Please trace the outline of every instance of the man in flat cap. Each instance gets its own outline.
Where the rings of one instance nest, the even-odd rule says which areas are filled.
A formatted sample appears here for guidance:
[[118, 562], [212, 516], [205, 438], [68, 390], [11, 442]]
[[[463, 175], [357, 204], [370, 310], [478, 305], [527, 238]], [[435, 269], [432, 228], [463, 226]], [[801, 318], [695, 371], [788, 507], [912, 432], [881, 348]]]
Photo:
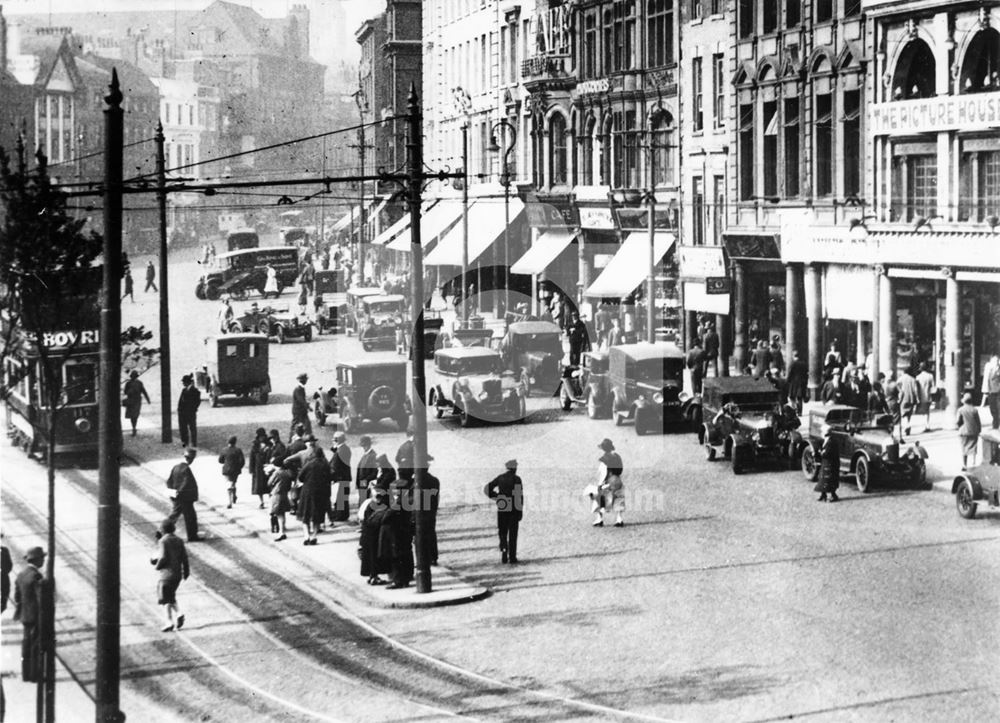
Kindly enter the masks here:
[[305, 373], [300, 373], [297, 377], [297, 384], [293, 390], [292, 395], [292, 417], [290, 429], [290, 440], [293, 436], [296, 429], [296, 425], [302, 425], [306, 434], [312, 433], [311, 424], [309, 417], [309, 406], [306, 393], [305, 384], [308, 380], [308, 375]]
[[177, 409], [180, 439], [182, 447], [197, 447], [197, 411], [201, 401], [200, 391], [194, 384], [193, 375], [187, 374], [182, 377], [182, 389], [180, 393]]
[[498, 535], [500, 540], [501, 563], [517, 564], [517, 540], [519, 523], [523, 515], [523, 491], [521, 478], [517, 474], [517, 460], [511, 459], [505, 463], [505, 472], [495, 478], [485, 486], [484, 493], [496, 502]]
[[37, 546], [29, 549], [25, 555], [26, 565], [16, 578], [14, 597], [15, 608], [14, 619], [20, 621], [23, 627], [23, 634], [21, 656], [22, 680], [26, 682], [38, 682], [42, 680], [42, 642], [41, 638], [42, 602], [43, 587], [45, 583], [40, 567], [44, 562], [46, 554], [42, 548]]

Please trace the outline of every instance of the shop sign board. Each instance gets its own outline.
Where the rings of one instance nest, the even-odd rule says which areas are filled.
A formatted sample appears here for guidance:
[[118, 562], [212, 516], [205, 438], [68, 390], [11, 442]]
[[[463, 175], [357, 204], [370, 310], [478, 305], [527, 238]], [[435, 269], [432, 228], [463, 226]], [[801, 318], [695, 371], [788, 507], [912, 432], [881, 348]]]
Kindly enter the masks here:
[[585, 229], [606, 230], [613, 230], [616, 228], [610, 207], [589, 207], [579, 206], [580, 227]]
[[705, 293], [709, 295], [726, 294], [730, 293], [730, 279], [727, 277], [721, 276], [723, 277], [708, 277], [705, 281]]
[[723, 247], [693, 246], [679, 246], [679, 273], [681, 278], [685, 280], [694, 280], [723, 277], [727, 276], [723, 250]]
[[792, 262], [803, 263], [821, 262], [851, 264], [864, 263], [874, 263], [864, 229], [851, 229], [841, 226], [782, 225], [781, 260], [786, 263]]
[[533, 194], [529, 194], [526, 204], [526, 209], [529, 223], [532, 227], [540, 229], [574, 229], [579, 227], [580, 221], [578, 212], [574, 203], [565, 199], [545, 198], [544, 200]]
[[746, 234], [734, 233], [732, 234], [724, 234], [724, 244], [730, 259], [743, 260], [781, 260], [777, 237], [773, 234]]
[[1000, 127], [1000, 92], [935, 97], [887, 102], [873, 105], [869, 117], [869, 127], [872, 135], [898, 134], [902, 135], [958, 129], [965, 131]]

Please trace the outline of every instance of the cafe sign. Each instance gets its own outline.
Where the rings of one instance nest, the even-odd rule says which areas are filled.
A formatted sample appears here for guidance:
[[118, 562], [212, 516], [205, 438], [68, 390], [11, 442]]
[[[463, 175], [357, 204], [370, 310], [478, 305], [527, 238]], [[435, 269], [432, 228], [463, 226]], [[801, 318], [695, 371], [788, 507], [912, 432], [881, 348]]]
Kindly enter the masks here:
[[543, 229], [574, 229], [579, 227], [580, 221], [576, 206], [572, 201], [565, 198], [546, 197], [543, 201], [535, 194], [528, 194], [526, 205], [526, 210], [529, 224], [534, 228]]
[[685, 280], [695, 280], [724, 277], [726, 276], [726, 267], [722, 247], [694, 246], [679, 246], [679, 276]]
[[964, 131], [1000, 127], [1000, 92], [993, 92], [895, 101], [872, 105], [869, 117], [869, 128], [872, 135], [908, 134], [959, 129]]
[[610, 207], [589, 207], [581, 206], [579, 209], [580, 226], [585, 229], [606, 230], [613, 230], [616, 228]]

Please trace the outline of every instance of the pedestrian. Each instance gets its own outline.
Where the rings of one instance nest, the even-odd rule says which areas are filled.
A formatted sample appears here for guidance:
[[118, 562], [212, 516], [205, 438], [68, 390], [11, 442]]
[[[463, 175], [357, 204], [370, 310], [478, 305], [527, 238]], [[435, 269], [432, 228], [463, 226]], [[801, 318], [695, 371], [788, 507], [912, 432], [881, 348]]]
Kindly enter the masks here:
[[[220, 453], [218, 460], [222, 467], [222, 474], [228, 484], [228, 501], [227, 508], [231, 509], [237, 500], [236, 487], [238, 478], [246, 462], [243, 451], [237, 445], [237, 436], [230, 436], [227, 443], [227, 447]], [[261, 500], [261, 509], [264, 504]]]
[[872, 384], [867, 399], [867, 411], [876, 414], [890, 414], [884, 391], [883, 382], [886, 375], [879, 373], [879, 381]]
[[594, 326], [598, 347], [604, 348], [606, 342], [608, 333], [611, 325], [611, 316], [606, 304], [602, 302], [598, 304], [598, 309], [594, 315]]
[[624, 344], [625, 340], [624, 333], [621, 327], [620, 321], [617, 316], [611, 316], [610, 321], [610, 326], [607, 335], [606, 348], [610, 348], [612, 346]]
[[622, 514], [625, 508], [624, 488], [621, 477], [623, 470], [623, 462], [610, 439], [604, 438], [598, 446], [604, 452], [599, 459], [596, 489], [596, 493], [591, 495], [592, 499], [592, 511], [596, 514], [592, 526], [599, 527], [604, 525], [604, 515], [609, 508], [616, 513], [615, 527], [623, 527], [624, 523]]
[[753, 370], [753, 376], [758, 379], [762, 378], [771, 365], [771, 353], [766, 340], [761, 339], [757, 344], [757, 348], [752, 351], [750, 363]]
[[824, 372], [828, 372], [835, 368], [839, 369], [843, 369], [843, 361], [841, 353], [837, 349], [839, 341], [836, 337], [830, 342], [829, 347], [824, 359], [823, 368]]
[[710, 369], [713, 377], [719, 376], [718, 359], [721, 344], [719, 335], [715, 329], [714, 322], [708, 320], [702, 343], [705, 359], [705, 369], [703, 373], [703, 377], [707, 376]]
[[175, 522], [169, 518], [160, 523], [159, 529], [157, 554], [149, 560], [160, 574], [157, 589], [158, 604], [162, 607], [166, 623], [161, 630], [167, 632], [181, 629], [185, 622], [185, 617], [178, 604], [176, 595], [180, 582], [189, 578], [189, 560], [184, 542], [175, 535]]
[[517, 564], [518, 560], [517, 555], [517, 544], [519, 524], [523, 516], [523, 487], [521, 478], [517, 474], [518, 463], [516, 459], [510, 459], [505, 464], [505, 472], [495, 478], [484, 487], [484, 493], [497, 504], [497, 527], [500, 543], [501, 563]]
[[808, 369], [806, 363], [800, 357], [798, 350], [793, 350], [792, 355], [792, 359], [789, 365], [787, 381], [789, 398], [790, 402], [794, 404], [797, 413], [801, 414], [804, 401], [808, 400]]
[[[225, 334], [235, 329], [234, 325], [235, 313], [231, 305], [231, 298], [229, 294], [225, 294], [220, 297], [220, 305], [217, 316], [218, 322], [219, 332]], [[251, 312], [256, 312], [256, 302], [251, 308]]]
[[332, 490], [333, 499], [330, 511], [330, 519], [331, 525], [338, 521], [342, 522], [349, 520], [349, 501], [350, 485], [352, 481], [351, 458], [351, 450], [347, 442], [346, 434], [341, 430], [334, 434], [331, 450], [332, 454], [330, 463], [332, 480], [337, 489]]
[[264, 470], [268, 477], [267, 481], [270, 497], [270, 515], [272, 519], [272, 533], [275, 541], [282, 541], [287, 539], [286, 530], [286, 513], [293, 509], [289, 495], [297, 474], [292, 470], [296, 463], [283, 460], [278, 463], [269, 463], [264, 466]]
[[307, 399], [305, 385], [308, 380], [308, 376], [305, 372], [297, 375], [297, 383], [292, 392], [292, 400], [290, 434], [290, 439], [292, 438], [297, 425], [302, 424], [304, 431], [307, 435], [312, 433], [311, 424], [309, 417], [309, 405]]
[[177, 409], [181, 446], [187, 448], [188, 446], [197, 447], [197, 411], [201, 401], [200, 391], [195, 387], [193, 375], [185, 374], [181, 380], [183, 387], [180, 393]]
[[152, 260], [147, 262], [145, 273], [146, 286], [145, 284], [144, 292], [148, 292], [151, 287], [154, 292], [159, 292], [155, 282], [156, 274], [156, 270]]
[[591, 350], [591, 343], [586, 323], [581, 319], [576, 311], [570, 312], [570, 320], [568, 329], [569, 345], [569, 361], [570, 365], [579, 365], [581, 359], [582, 353]]
[[915, 413], [924, 417], [924, 433], [932, 431], [930, 421], [930, 414], [932, 406], [937, 390], [934, 376], [930, 371], [928, 362], [925, 361], [920, 363], [920, 370], [916, 377], [916, 382], [918, 386], [920, 396], [920, 400]]
[[414, 577], [413, 533], [414, 528], [413, 511], [413, 478], [398, 477], [389, 490], [389, 511], [385, 519], [391, 532], [391, 559], [390, 582], [386, 589], [400, 589], [408, 586]]
[[266, 279], [262, 297], [266, 299], [272, 293], [276, 299], [280, 296], [276, 270], [270, 265], [266, 265]]
[[304, 316], [307, 314], [309, 298], [308, 289], [305, 285], [301, 285], [299, 295], [297, 300], [300, 315]]
[[292, 437], [286, 448], [286, 457], [299, 455], [307, 449], [307, 445], [305, 441], [306, 435], [305, 425], [301, 423], [294, 424]]
[[280, 434], [277, 429], [271, 429], [268, 433], [265, 462], [278, 466], [282, 464], [288, 453], [286, 445], [281, 441]]
[[310, 434], [305, 437], [308, 452], [306, 460], [298, 474], [298, 480], [301, 484], [298, 502], [297, 517], [303, 524], [306, 536], [302, 545], [316, 545], [318, 532], [328, 513], [330, 504], [331, 475], [330, 468], [321, 447], [316, 446], [316, 438]]
[[184, 515], [187, 541], [192, 542], [199, 541], [197, 518], [194, 504], [199, 498], [198, 484], [190, 468], [191, 463], [198, 453], [195, 448], [187, 448], [184, 453], [184, 460], [173, 467], [167, 480], [167, 484], [173, 504], [169, 519], [175, 522], [180, 516]]
[[413, 473], [414, 449], [414, 432], [412, 427], [408, 427], [405, 433], [406, 437], [404, 441], [397, 450], [395, 457], [396, 466], [399, 477], [405, 479], [412, 479]]
[[122, 300], [128, 296], [134, 304], [134, 282], [129, 268], [124, 269], [124, 292], [122, 296]]
[[840, 383], [841, 376], [840, 369], [835, 367], [825, 373], [825, 379], [822, 387], [820, 391], [820, 401], [825, 405], [839, 404], [843, 402], [843, 392]]
[[700, 339], [696, 335], [692, 340], [691, 347], [687, 353], [686, 358], [686, 365], [690, 372], [691, 386], [692, 393], [697, 394], [701, 394], [702, 384], [702, 376], [704, 372], [704, 352], [703, 352]]
[[899, 388], [895, 378], [895, 373], [890, 371], [885, 378], [883, 385], [883, 392], [887, 413], [891, 415], [893, 423], [893, 435], [895, 436], [897, 427], [900, 432], [900, 437], [899, 441], [902, 442], [901, 417], [901, 411], [899, 393]]
[[125, 410], [125, 416], [130, 420], [132, 431], [132, 436], [136, 436], [137, 432], [137, 421], [141, 411], [143, 397], [147, 403], [152, 403], [144, 386], [140, 380], [138, 372], [134, 370], [130, 372], [129, 380], [125, 383], [123, 391], [124, 398], [123, 403]]
[[770, 349], [770, 363], [772, 367], [776, 367], [782, 374], [785, 370], [785, 362], [783, 353], [781, 348], [780, 337], [779, 335], [775, 334], [772, 338]]
[[[262, 427], [258, 427], [255, 431], [249, 454], [249, 469], [251, 476], [251, 494], [259, 497], [259, 509], [264, 509], [264, 495], [269, 494], [268, 476], [264, 469], [265, 465], [270, 462], [271, 446], [266, 430]], [[236, 503], [234, 498], [231, 503]], [[233, 496], [235, 499], [235, 490]]]
[[989, 407], [992, 419], [991, 425], [994, 430], [1000, 428], [1000, 356], [994, 352], [983, 368], [982, 395], [982, 405]]
[[392, 466], [386, 454], [382, 453], [377, 455], [376, 462], [379, 471], [374, 486], [388, 491], [397, 478], [396, 471]]
[[[426, 523], [425, 531], [427, 539], [429, 564], [437, 566], [438, 562], [438, 542], [436, 532], [436, 521], [440, 495], [440, 480], [429, 471], [429, 463], [434, 460], [433, 456], [427, 455], [428, 468], [424, 468], [421, 494], [413, 506], [414, 524], [415, 530], [415, 515], [422, 510], [429, 513], [423, 518]], [[413, 486], [413, 494], [416, 493], [414, 481]]]
[[839, 498], [836, 493], [839, 483], [840, 462], [839, 451], [839, 446], [836, 439], [832, 434], [832, 428], [824, 423], [821, 428], [823, 436], [823, 442], [819, 454], [820, 459], [819, 480], [813, 490], [821, 493], [817, 501], [822, 502], [837, 502]]
[[907, 367], [903, 372], [898, 382], [900, 406], [900, 416], [902, 421], [904, 419], [902, 433], [909, 437], [911, 431], [911, 419], [919, 404], [920, 400], [920, 390], [911, 367]]
[[356, 469], [355, 482], [358, 497], [359, 517], [360, 522], [360, 506], [370, 498], [368, 488], [373, 485], [378, 476], [377, 454], [373, 448], [373, 439], [368, 435], [362, 435], [359, 440], [363, 453], [360, 458]]
[[956, 424], [958, 428], [962, 449], [962, 471], [966, 470], [969, 465], [969, 458], [971, 457], [973, 467], [976, 462], [979, 436], [982, 430], [978, 407], [973, 406], [971, 393], [966, 392], [962, 398], [962, 404], [957, 411]]
[[43, 592], [46, 582], [40, 569], [45, 560], [46, 552], [38, 546], [29, 548], [25, 556], [26, 565], [16, 578], [14, 590], [14, 620], [21, 622], [23, 630], [21, 654], [22, 682], [41, 682], [43, 678], [42, 625], [43, 604]]
[[389, 495], [388, 490], [372, 487], [371, 494], [359, 508], [359, 521], [361, 525], [359, 555], [361, 559], [361, 575], [366, 576], [368, 585], [383, 585], [387, 582], [379, 576], [391, 572], [391, 533], [386, 522], [388, 511]]

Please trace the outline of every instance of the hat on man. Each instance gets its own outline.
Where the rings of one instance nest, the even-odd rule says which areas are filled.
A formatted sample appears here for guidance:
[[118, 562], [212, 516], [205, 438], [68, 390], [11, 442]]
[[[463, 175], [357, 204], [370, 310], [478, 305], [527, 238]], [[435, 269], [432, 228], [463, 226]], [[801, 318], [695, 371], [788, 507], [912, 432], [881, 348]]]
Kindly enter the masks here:
[[197, 454], [197, 450], [192, 447], [186, 447], [184, 453], [185, 459], [189, 458], [193, 459]]
[[371, 445], [373, 442], [372, 437], [368, 435], [361, 435], [359, 439], [359, 443], [363, 446], [367, 444], [367, 445]]
[[297, 380], [304, 383], [308, 380], [308, 375], [305, 373], [299, 373], [301, 374], [297, 375]]
[[346, 441], [346, 434], [342, 431], [337, 431], [333, 436], [333, 442], [337, 443]]
[[615, 448], [613, 443], [610, 439], [606, 438], [599, 443], [598, 447], [607, 452], [613, 451]]
[[30, 547], [25, 555], [25, 560], [32, 562], [36, 562], [40, 563], [45, 558], [46, 554], [42, 547], [38, 546]]
[[972, 402], [972, 397], [971, 393], [967, 392], [965, 393], [964, 393], [961, 400], [963, 404], [970, 403]]
[[193, 382], [193, 376], [190, 374], [187, 374], [183, 375], [181, 380], [183, 384], [188, 384]]
[[379, 467], [386, 468], [391, 466], [388, 458], [385, 453], [382, 453], [377, 456], [376, 461]]
[[505, 468], [509, 470], [516, 470], [518, 465], [517, 459], [510, 459], [505, 462]]
[[317, 442], [317, 438], [312, 434], [310, 433], [304, 437], [303, 441], [307, 443], [313, 443]]
[[173, 520], [166, 518], [159, 525], [159, 532], [162, 534], [171, 534], [175, 532], [176, 526]]

